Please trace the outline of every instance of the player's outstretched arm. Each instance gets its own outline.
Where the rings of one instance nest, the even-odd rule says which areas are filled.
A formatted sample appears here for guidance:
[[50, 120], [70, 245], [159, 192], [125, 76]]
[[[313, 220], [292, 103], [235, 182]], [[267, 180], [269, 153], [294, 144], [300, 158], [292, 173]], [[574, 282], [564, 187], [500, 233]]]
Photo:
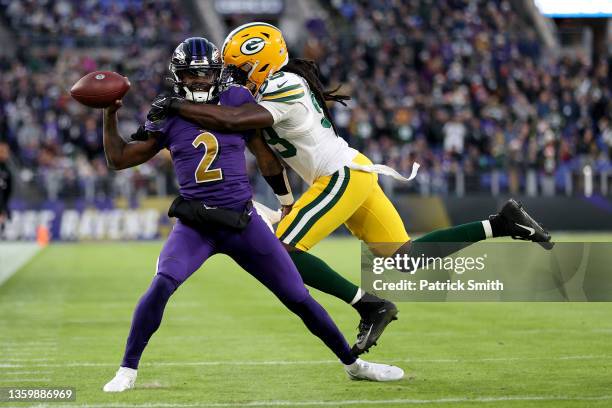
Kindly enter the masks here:
[[286, 170], [278, 158], [264, 140], [260, 132], [258, 130], [249, 140], [247, 145], [249, 149], [255, 157], [258, 166], [264, 178], [273, 190], [280, 202], [284, 207], [293, 205], [294, 200], [289, 182], [287, 177]]
[[257, 165], [264, 177], [280, 174], [284, 168], [277, 156], [273, 153], [272, 149], [268, 146], [260, 132], [258, 130], [248, 141], [247, 146], [256, 159]]
[[114, 170], [119, 170], [135, 166], [144, 163], [156, 155], [159, 150], [157, 143], [151, 132], [148, 132], [149, 136], [146, 140], [126, 143], [119, 134], [118, 129], [117, 111], [122, 105], [121, 101], [116, 101], [114, 104], [104, 109], [103, 116], [103, 145], [108, 167]]
[[189, 102], [183, 99], [173, 98], [171, 106], [171, 110], [186, 119], [195, 122], [208, 129], [229, 133], [247, 130], [264, 128], [272, 126], [274, 122], [273, 118], [269, 111], [255, 103], [249, 103], [236, 107], [207, 104]]

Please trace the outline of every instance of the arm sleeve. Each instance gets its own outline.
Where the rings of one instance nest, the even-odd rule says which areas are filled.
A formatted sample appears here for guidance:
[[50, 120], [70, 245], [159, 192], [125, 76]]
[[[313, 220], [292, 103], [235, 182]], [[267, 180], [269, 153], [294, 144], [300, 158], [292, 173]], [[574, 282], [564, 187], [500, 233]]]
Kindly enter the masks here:
[[131, 137], [135, 140], [140, 140], [137, 138], [142, 137], [143, 132], [146, 132], [147, 138], [152, 136], [153, 133], [157, 141], [157, 145], [158, 151], [168, 147], [168, 138], [167, 136], [171, 121], [168, 119], [164, 119], [164, 120], [153, 122], [146, 120], [144, 127], [139, 127], [138, 131]]
[[282, 172], [276, 175], [270, 176], [264, 176], [264, 178], [268, 184], [272, 189], [277, 197], [279, 201], [282, 205], [291, 205], [294, 203], [294, 199], [289, 181], [287, 176], [287, 172], [285, 168], [283, 168]]
[[287, 177], [286, 170], [283, 168], [282, 172], [278, 174], [270, 176], [263, 176], [264, 178], [275, 194], [280, 196], [288, 194], [292, 191]]

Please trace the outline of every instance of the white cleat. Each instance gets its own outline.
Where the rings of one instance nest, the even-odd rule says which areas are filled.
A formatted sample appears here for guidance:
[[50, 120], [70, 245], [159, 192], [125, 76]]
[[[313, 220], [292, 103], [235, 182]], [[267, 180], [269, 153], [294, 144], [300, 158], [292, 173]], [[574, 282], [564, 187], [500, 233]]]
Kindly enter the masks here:
[[351, 380], [365, 380], [382, 382], [391, 381], [396, 381], [402, 379], [404, 375], [404, 371], [400, 368], [396, 366], [367, 362], [358, 358], [353, 364], [344, 366], [346, 372]]
[[137, 375], [137, 370], [125, 367], [120, 367], [116, 373], [114, 378], [103, 387], [103, 391], [108, 392], [122, 392], [134, 388], [135, 383]]

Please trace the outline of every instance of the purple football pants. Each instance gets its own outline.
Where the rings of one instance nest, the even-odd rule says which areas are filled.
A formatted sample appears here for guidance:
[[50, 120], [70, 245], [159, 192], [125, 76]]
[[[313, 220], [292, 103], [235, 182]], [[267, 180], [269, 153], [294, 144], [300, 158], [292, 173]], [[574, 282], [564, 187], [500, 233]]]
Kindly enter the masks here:
[[301, 318], [308, 329], [325, 343], [344, 364], [352, 364], [355, 360], [345, 339], [333, 321], [322, 306], [311, 297], [290, 257], [280, 242], [253, 208], [252, 220], [243, 231], [237, 232], [226, 229], [197, 230], [177, 221], [158, 259], [157, 272], [150, 287], [140, 300], [135, 310], [123, 360], [122, 366], [136, 369], [142, 354], [150, 338], [160, 325], [165, 306], [172, 293], [200, 267], [209, 257], [216, 253], [223, 253], [229, 256], [277, 296], [286, 307]]

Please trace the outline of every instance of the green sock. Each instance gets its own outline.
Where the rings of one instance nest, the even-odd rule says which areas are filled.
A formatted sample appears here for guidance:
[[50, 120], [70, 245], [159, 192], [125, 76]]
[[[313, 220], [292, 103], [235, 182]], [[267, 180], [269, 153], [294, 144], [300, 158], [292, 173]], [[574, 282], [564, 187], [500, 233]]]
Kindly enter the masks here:
[[[484, 223], [488, 223], [488, 220], [483, 222], [473, 222], [456, 226], [449, 228], [434, 231], [414, 240], [410, 250], [410, 254], [422, 254], [432, 257], [445, 257], [467, 247], [473, 243], [483, 240], [487, 238]], [[486, 226], [490, 229], [490, 223]]]
[[444, 229], [436, 230], [421, 237], [413, 241], [416, 242], [431, 242], [435, 243], [450, 242], [469, 242], [471, 243], [480, 241], [486, 239], [485, 229], [482, 222], [478, 221], [460, 225]]
[[360, 288], [347, 280], [332, 269], [322, 260], [308, 253], [300, 251], [289, 252], [290, 256], [297, 268], [305, 284], [311, 287], [341, 299], [348, 303], [352, 301]]

